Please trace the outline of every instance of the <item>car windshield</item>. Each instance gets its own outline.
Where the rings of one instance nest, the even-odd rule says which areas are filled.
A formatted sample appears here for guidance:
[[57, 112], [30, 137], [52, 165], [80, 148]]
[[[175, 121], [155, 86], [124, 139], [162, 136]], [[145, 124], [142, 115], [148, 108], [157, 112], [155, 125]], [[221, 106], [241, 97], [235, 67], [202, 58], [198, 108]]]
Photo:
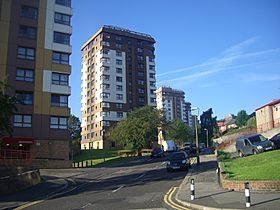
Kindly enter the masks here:
[[173, 155], [172, 153], [171, 159], [184, 159], [185, 157], [186, 156], [182, 153], [174, 153]]
[[250, 137], [249, 139], [253, 145], [254, 144], [262, 141], [266, 141], [267, 139], [261, 135], [257, 135], [257, 136]]

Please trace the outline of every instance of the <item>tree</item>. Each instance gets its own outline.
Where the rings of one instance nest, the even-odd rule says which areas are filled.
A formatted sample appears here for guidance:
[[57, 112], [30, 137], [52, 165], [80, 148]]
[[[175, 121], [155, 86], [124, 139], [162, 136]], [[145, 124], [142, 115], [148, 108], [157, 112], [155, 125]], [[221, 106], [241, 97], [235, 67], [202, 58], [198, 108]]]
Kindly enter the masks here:
[[236, 119], [236, 125], [239, 127], [245, 126], [247, 121], [249, 117], [245, 110], [242, 110], [238, 112]]
[[81, 123], [79, 119], [79, 118], [74, 115], [70, 115], [69, 120], [69, 121], [68, 129], [70, 133], [70, 137], [69, 146], [72, 153], [77, 154], [80, 150], [81, 132]]
[[11, 136], [13, 132], [12, 126], [11, 123], [11, 118], [17, 111], [16, 105], [15, 105], [17, 100], [15, 97], [9, 96], [5, 94], [5, 91], [8, 87], [5, 82], [1, 81], [0, 82], [0, 111], [1, 109], [0, 116], [0, 138], [7, 134]]
[[246, 126], [250, 128], [252, 128], [256, 127], [256, 117], [255, 116], [250, 118], [249, 118], [246, 123]]
[[129, 149], [135, 149], [139, 150], [146, 147], [150, 147], [153, 141], [157, 141], [158, 127], [165, 127], [165, 118], [162, 111], [152, 108], [154, 107], [146, 106], [136, 110], [130, 113], [127, 118], [117, 123], [117, 125], [113, 128], [108, 137], [110, 140], [115, 141]]
[[191, 128], [185, 124], [182, 120], [178, 119], [175, 119], [170, 125], [168, 129], [168, 137], [173, 140], [174, 140], [177, 145], [182, 145], [185, 141], [192, 142], [193, 140], [193, 132]]
[[213, 112], [212, 109], [213, 108], [211, 108], [206, 111], [200, 116], [201, 126], [200, 130], [201, 134], [201, 142], [204, 142], [206, 144], [207, 139], [206, 128], [208, 132], [208, 137], [209, 145], [211, 145], [211, 141], [210, 141], [214, 136], [214, 134], [217, 135], [213, 132], [216, 132], [218, 129], [216, 118], [218, 117], [212, 117]]

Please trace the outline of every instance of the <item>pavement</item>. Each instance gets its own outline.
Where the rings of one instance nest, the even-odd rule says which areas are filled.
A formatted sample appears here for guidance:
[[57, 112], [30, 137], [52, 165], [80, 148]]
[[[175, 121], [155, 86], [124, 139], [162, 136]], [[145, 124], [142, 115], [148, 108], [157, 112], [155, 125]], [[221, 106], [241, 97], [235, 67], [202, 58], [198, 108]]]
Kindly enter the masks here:
[[[176, 201], [182, 205], [188, 207], [192, 209], [205, 209], [203, 210], [212, 209], [246, 209], [245, 204], [245, 197], [244, 192], [238, 192], [229, 190], [225, 190], [221, 188], [218, 182], [218, 177], [216, 173], [217, 165], [217, 160], [215, 155], [204, 155], [200, 157], [200, 164], [194, 164], [180, 186], [175, 197]], [[265, 193], [250, 193], [251, 197], [251, 205], [250, 209], [263, 210], [270, 210], [280, 209], [280, 192], [270, 193]], [[190, 183], [191, 179], [195, 179], [195, 200], [191, 201]]]

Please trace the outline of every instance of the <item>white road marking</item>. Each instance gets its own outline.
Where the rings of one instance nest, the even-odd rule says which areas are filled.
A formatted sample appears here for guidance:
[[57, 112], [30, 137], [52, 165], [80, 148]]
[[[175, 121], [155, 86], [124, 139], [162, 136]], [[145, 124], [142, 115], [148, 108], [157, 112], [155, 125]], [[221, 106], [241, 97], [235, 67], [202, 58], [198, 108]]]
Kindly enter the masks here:
[[134, 179], [136, 180], [141, 178], [145, 176], [147, 174], [143, 173], [145, 174], [142, 174], [136, 178]]
[[92, 203], [89, 203], [81, 207], [83, 209], [87, 207], [92, 205]]
[[162, 162], [161, 165], [167, 164], [166, 163], [166, 162]]
[[112, 191], [114, 193], [123, 188], [125, 186], [123, 185], [120, 186], [116, 189]]

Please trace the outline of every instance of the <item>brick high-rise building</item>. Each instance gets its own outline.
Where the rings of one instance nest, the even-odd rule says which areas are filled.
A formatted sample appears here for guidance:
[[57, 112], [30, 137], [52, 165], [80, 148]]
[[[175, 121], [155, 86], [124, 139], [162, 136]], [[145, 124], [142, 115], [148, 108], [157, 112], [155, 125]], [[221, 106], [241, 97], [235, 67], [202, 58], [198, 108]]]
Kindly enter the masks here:
[[150, 35], [131, 31], [126, 29], [110, 26], [102, 26], [82, 47], [82, 104], [82, 145], [82, 149], [99, 148], [97, 149], [116, 147], [115, 142], [106, 141], [106, 131], [115, 123], [126, 117], [128, 112], [145, 105], [156, 106], [156, 101], [155, 90], [156, 90], [154, 45], [155, 41]]
[[69, 143], [68, 118], [70, 114], [70, 109], [68, 106], [68, 99], [71, 92], [69, 84], [69, 76], [71, 72], [71, 67], [68, 60], [72, 50], [70, 43], [70, 39], [72, 31], [71, 22], [72, 11], [71, 4], [71, 0], [0, 0], [0, 80], [6, 78], [7, 84], [13, 87], [6, 91], [6, 94], [18, 97], [19, 103], [17, 104], [18, 112], [13, 116], [12, 123], [14, 131], [12, 137], [6, 136], [3, 139], [3, 143], [1, 150], [6, 152], [1, 153], [2, 158], [12, 158], [16, 157], [20, 159], [31, 160], [25, 161], [40, 167], [54, 167], [69, 166], [69, 151], [68, 147]]
[[184, 91], [178, 90], [173, 89], [169, 87], [160, 87], [156, 92], [157, 109], [163, 109], [165, 112], [166, 117], [167, 121], [172, 121], [176, 119], [179, 119], [186, 123], [187, 125], [191, 126], [191, 104], [187, 102], [185, 102], [185, 95]]

